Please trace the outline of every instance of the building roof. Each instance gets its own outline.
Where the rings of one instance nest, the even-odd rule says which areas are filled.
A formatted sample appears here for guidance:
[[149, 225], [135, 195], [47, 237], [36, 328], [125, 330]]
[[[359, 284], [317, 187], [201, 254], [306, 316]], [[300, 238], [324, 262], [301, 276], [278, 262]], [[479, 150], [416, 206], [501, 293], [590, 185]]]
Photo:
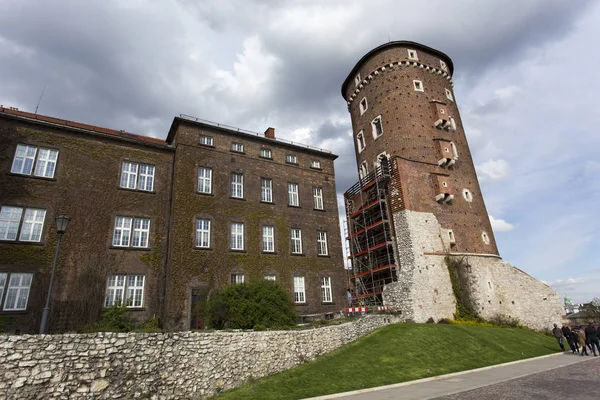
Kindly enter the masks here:
[[395, 47], [409, 47], [423, 50], [427, 52], [438, 56], [445, 59], [445, 61], [448, 66], [451, 75], [453, 75], [453, 63], [450, 57], [444, 53], [440, 51], [416, 42], [408, 41], [391, 41], [376, 47], [364, 55], [357, 63], [344, 81], [341, 88], [342, 97], [345, 97], [345, 89], [349, 82], [353, 80], [363, 63], [379, 52]]
[[16, 108], [12, 107], [7, 108], [0, 105], [0, 116], [24, 120], [43, 125], [64, 128], [91, 133], [98, 135], [107, 135], [114, 138], [129, 141], [133, 141], [148, 145], [148, 144], [156, 146], [167, 147], [164, 140], [147, 136], [127, 132], [123, 130], [117, 130], [66, 120], [38, 114], [22, 111]]
[[172, 144], [179, 124], [186, 123], [204, 128], [208, 128], [211, 130], [215, 130], [255, 140], [266, 143], [279, 145], [307, 152], [319, 154], [320, 156], [335, 159], [339, 157], [328, 150], [283, 139], [274, 139], [265, 137], [263, 134], [206, 120], [182, 114], [178, 117], [175, 117], [168, 134], [166, 141], [168, 144]]

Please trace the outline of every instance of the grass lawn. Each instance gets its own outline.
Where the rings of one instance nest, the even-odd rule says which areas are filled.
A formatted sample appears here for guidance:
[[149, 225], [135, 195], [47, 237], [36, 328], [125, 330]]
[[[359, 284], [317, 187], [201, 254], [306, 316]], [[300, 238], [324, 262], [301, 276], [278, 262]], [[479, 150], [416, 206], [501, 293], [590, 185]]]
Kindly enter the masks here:
[[281, 373], [267, 377], [237, 389], [223, 393], [216, 398], [220, 400], [241, 399], [298, 399], [396, 383], [471, 369], [554, 353], [560, 350], [554, 339], [539, 333], [522, 329], [434, 324], [411, 324], [407, 323], [387, 326], [318, 359]]

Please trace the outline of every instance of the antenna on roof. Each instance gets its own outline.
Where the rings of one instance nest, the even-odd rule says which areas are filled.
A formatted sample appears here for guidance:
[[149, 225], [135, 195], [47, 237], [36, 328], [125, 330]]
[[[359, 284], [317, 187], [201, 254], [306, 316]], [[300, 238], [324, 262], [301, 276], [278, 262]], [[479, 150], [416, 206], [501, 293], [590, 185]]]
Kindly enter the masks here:
[[391, 42], [391, 39], [389, 33], [388, 34], [388, 42]]
[[47, 82], [46, 82], [43, 89], [37, 104], [35, 109], [35, 113], [33, 114], [37, 114], [38, 110], [40, 104], [44, 93], [47, 85]]

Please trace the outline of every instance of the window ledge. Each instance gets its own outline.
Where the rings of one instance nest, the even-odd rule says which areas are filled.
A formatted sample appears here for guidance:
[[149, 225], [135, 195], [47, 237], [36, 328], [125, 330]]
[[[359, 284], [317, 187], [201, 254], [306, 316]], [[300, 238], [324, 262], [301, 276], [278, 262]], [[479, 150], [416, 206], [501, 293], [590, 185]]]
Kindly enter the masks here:
[[290, 162], [286, 161], [285, 163], [290, 165], [294, 165], [298, 166], [300, 164], [297, 162]]
[[200, 143], [199, 142], [199, 146], [214, 148], [216, 146], [207, 144]]
[[236, 253], [247, 253], [247, 250], [243, 249], [229, 249], [229, 252]]
[[297, 302], [293, 303], [296, 305], [294, 306], [308, 306], [309, 304], [305, 302], [299, 303], [295, 303]]
[[313, 208], [313, 211], [324, 212], [326, 212], [326, 210], [324, 209]]
[[234, 200], [238, 200], [245, 201], [247, 200], [244, 198], [230, 196], [229, 198]]
[[328, 255], [322, 255], [318, 254], [317, 257], [324, 258], [330, 258], [331, 256], [327, 254]]
[[259, 155], [259, 158], [266, 160], [271, 160], [272, 162], [273, 158], [272, 157], [268, 157], [262, 156]]
[[278, 252], [274, 251], [261, 251], [261, 254], [268, 255], [278, 255]]
[[211, 247], [202, 247], [194, 246], [193, 248], [194, 250], [207, 251], [212, 251], [215, 250]]
[[264, 201], [261, 200], [260, 203], [265, 204], [270, 204], [274, 205], [275, 203], [271, 201], [272, 202]]
[[290, 253], [291, 256], [299, 256], [303, 257], [307, 255], [303, 253]]
[[28, 178], [46, 181], [57, 181], [57, 178], [55, 177], [50, 177], [52, 178], [38, 176], [26, 174], [22, 174], [10, 172], [8, 172], [7, 175], [17, 177]]
[[140, 251], [150, 251], [153, 249], [149, 247], [141, 248], [143, 247], [119, 246], [115, 246], [111, 245], [110, 247], [109, 245], [109, 249], [120, 250]]
[[151, 194], [156, 194], [156, 191], [147, 191], [138, 189], [134, 189], [126, 188], [118, 186], [117, 189], [117, 190], [121, 190], [123, 191], [140, 193]]
[[241, 154], [245, 155], [246, 153], [247, 152], [243, 151], [230, 150], [231, 153]]
[[288, 204], [287, 206], [293, 208], [301, 208], [301, 206], [299, 205], [292, 205]]
[[209, 193], [201, 192], [196, 191], [196, 194], [206, 196], [214, 196], [214, 194], [213, 193]]
[[[128, 313], [128, 311], [138, 312], [142, 311], [146, 311], [148, 309], [145, 307], [125, 307], [125, 309]], [[103, 312], [107, 311], [110, 307], [114, 307], [112, 306], [107, 307], [103, 306], [102, 308], [102, 312]]]
[[46, 244], [43, 242], [23, 241], [15, 240], [10, 240], [0, 239], [0, 243], [3, 244], [13, 244], [18, 245], [37, 246], [43, 246]]
[[0, 315], [17, 315], [26, 314], [30, 312], [28, 309], [22, 310], [7, 310], [1, 309], [0, 311]]

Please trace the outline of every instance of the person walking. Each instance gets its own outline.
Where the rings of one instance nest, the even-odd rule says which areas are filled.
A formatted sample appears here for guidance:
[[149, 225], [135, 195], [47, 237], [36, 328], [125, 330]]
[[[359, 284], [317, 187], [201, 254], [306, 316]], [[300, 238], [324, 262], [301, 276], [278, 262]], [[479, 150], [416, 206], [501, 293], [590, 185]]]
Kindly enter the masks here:
[[584, 354], [589, 356], [589, 353], [587, 352], [586, 341], [585, 333], [584, 332], [581, 328], [581, 326], [578, 326], [576, 332], [579, 344], [581, 347], [581, 356], [584, 356]]
[[563, 344], [563, 341], [564, 337], [561, 329], [559, 328], [558, 328], [557, 324], [554, 324], [554, 328], [552, 331], [553, 336], [556, 338], [562, 351], [565, 352], [565, 348]]
[[576, 352], [575, 345], [572, 339], [572, 333], [568, 326], [569, 325], [563, 324], [562, 331], [563, 334], [568, 343], [569, 346], [572, 351], [573, 355]]
[[596, 330], [591, 322], [590, 322], [586, 328], [585, 329], [585, 333], [588, 345], [590, 345], [592, 351], [595, 357], [599, 355], [595, 352], [597, 348], [599, 353], [600, 353], [600, 344], [598, 340], [597, 334], [597, 330]]
[[571, 335], [570, 337], [575, 347], [577, 355], [580, 351], [579, 347], [579, 343], [577, 333], [576, 334], [577, 327], [575, 326], [571, 331]]

